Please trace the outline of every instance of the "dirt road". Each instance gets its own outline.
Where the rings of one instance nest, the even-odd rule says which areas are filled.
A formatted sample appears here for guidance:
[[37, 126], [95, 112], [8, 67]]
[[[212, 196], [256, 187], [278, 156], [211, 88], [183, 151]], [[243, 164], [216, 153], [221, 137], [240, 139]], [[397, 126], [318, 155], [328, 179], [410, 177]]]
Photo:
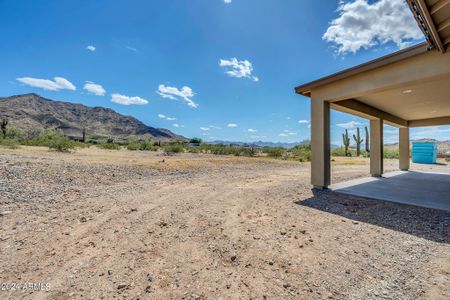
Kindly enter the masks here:
[[[276, 160], [186, 154], [169, 157], [153, 153], [84, 149], [71, 154], [53, 153], [41, 148], [23, 148], [15, 150], [0, 149], [0, 265], [1, 299], [286, 299], [450, 299], [450, 213], [396, 204], [340, 196], [327, 192], [312, 193], [309, 183], [309, 164]], [[338, 181], [365, 175], [368, 171], [367, 161], [352, 163], [337, 160], [333, 168], [334, 181]], [[42, 283], [42, 290], [12, 290], [14, 282], [18, 288], [24, 283]], [[386, 168], [395, 169], [395, 162], [389, 161]]]

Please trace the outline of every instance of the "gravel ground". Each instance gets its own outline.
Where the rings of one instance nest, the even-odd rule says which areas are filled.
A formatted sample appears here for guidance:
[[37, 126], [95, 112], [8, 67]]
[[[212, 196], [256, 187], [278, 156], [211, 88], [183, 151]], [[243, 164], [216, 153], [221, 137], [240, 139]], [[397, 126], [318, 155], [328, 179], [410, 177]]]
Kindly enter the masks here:
[[[0, 149], [0, 265], [1, 299], [419, 299], [450, 299], [450, 213], [428, 209], [339, 195], [325, 191], [312, 193], [309, 183], [309, 164], [274, 160], [187, 154], [169, 157], [154, 153], [85, 149], [69, 154], [54, 153], [41, 148], [23, 147], [16, 150]], [[333, 161], [333, 181], [340, 181], [367, 175], [367, 159]], [[386, 169], [395, 169], [395, 161], [387, 161]], [[34, 288], [20, 289], [24, 283], [35, 283]], [[438, 166], [439, 171], [448, 171], [446, 166]]]

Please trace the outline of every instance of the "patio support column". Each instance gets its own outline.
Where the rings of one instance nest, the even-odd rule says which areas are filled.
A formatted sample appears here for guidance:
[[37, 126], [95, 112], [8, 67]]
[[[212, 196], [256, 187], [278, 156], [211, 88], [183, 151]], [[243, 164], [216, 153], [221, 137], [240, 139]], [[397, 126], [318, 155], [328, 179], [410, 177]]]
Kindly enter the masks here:
[[317, 98], [311, 97], [311, 148], [312, 152], [311, 157], [311, 183], [316, 188], [322, 189], [327, 188], [330, 184], [330, 106], [329, 102]]
[[409, 128], [405, 127], [407, 128], [399, 128], [399, 166], [400, 170], [408, 171], [406, 170], [408, 170], [410, 166], [409, 149], [410, 144], [409, 139]]
[[383, 173], [383, 119], [374, 119], [370, 121], [370, 172], [372, 176], [376, 177], [380, 177]]

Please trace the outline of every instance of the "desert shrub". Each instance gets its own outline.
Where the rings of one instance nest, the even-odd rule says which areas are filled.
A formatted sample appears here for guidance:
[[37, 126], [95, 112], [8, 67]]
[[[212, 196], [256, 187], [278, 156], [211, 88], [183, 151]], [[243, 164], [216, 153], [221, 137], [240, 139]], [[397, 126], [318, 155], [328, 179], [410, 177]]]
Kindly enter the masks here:
[[127, 150], [135, 151], [140, 149], [140, 144], [137, 142], [132, 142], [128, 144], [126, 148], [127, 148]]
[[203, 151], [198, 147], [190, 147], [186, 150], [190, 153], [200, 153]]
[[139, 150], [146, 151], [157, 151], [158, 147], [154, 145], [154, 143], [150, 140], [144, 140], [146, 141], [142, 141], [139, 145]]
[[303, 145], [298, 145], [294, 147], [291, 151], [292, 154], [295, 159], [301, 161], [301, 162], [305, 162], [310, 161], [311, 157], [311, 145], [307, 144]]
[[169, 143], [171, 144], [167, 144], [163, 146], [164, 153], [169, 154], [180, 153], [184, 152], [184, 148], [181, 144], [177, 143]]
[[17, 140], [11, 139], [6, 139], [0, 138], [0, 146], [11, 149], [15, 149], [19, 148], [19, 142]]
[[267, 154], [267, 156], [275, 158], [281, 158], [286, 151], [285, 149], [278, 147], [264, 147], [262, 152]]
[[399, 149], [396, 149], [384, 148], [383, 153], [384, 158], [391, 159], [399, 159]]
[[6, 133], [5, 138], [7, 139], [14, 140], [18, 140], [22, 138], [22, 130], [18, 129], [20, 128], [13, 127], [10, 127], [6, 128]]
[[100, 143], [96, 144], [96, 147], [98, 147], [102, 149], [111, 150], [118, 150], [120, 149], [120, 145], [113, 142], [111, 143], [106, 142], [108, 143]]
[[331, 155], [334, 156], [346, 156], [345, 153], [345, 148], [343, 147], [336, 147], [331, 150]]
[[51, 149], [62, 152], [68, 152], [71, 150], [75, 149], [75, 142], [72, 141], [61, 133], [56, 136], [51, 140], [49, 142], [48, 147]]

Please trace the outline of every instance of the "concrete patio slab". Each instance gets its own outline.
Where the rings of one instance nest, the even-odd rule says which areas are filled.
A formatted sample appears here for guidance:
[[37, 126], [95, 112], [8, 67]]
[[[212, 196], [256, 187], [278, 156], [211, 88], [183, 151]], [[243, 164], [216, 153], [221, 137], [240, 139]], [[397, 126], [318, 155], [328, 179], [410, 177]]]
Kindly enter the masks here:
[[383, 177], [378, 178], [374, 177], [363, 178], [341, 183], [331, 185], [330, 189], [335, 192], [367, 198], [394, 202], [442, 210], [450, 211], [450, 174], [446, 173], [435, 173], [408, 171], [399, 171], [384, 174]]

